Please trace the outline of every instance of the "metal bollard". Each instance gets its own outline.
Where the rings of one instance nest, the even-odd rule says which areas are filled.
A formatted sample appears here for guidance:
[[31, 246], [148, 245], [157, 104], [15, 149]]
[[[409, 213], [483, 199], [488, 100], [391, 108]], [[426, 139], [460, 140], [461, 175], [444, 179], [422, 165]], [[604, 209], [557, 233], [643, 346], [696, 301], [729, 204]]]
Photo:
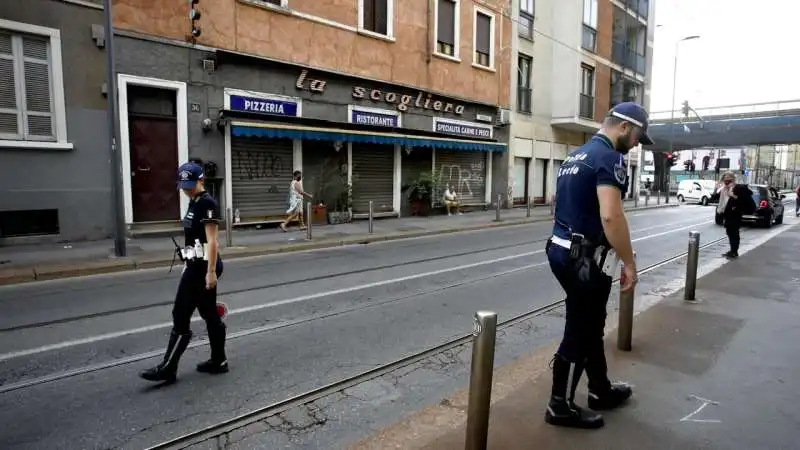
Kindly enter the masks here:
[[531, 209], [532, 207], [530, 197], [528, 197], [526, 204], [526, 217], [529, 218], [531, 217]]
[[307, 233], [306, 239], [308, 240], [312, 240], [312, 205], [313, 207], [312, 202], [308, 201], [307, 204], [306, 211]]
[[368, 233], [371, 234], [373, 233], [373, 221], [374, 217], [373, 208], [373, 201], [371, 200], [369, 201], [368, 222]]
[[497, 197], [496, 206], [495, 208], [496, 212], [496, 216], [495, 221], [501, 221], [501, 217], [499, 216], [501, 215], [500, 211], [501, 205], [500, 207], [501, 198], [501, 194], [498, 194]]
[[661, 201], [660, 195], [660, 191], [656, 191], [657, 197], [657, 205], [660, 205]]
[[634, 195], [634, 208], [638, 208], [639, 206], [639, 192], [635, 192]]
[[687, 259], [684, 300], [689, 301], [695, 301], [695, 296], [699, 258], [700, 234], [698, 231], [689, 231], [689, 237]]
[[232, 233], [233, 215], [232, 208], [227, 208], [226, 213], [225, 221], [226, 225], [226, 247], [228, 248], [232, 247]]
[[556, 195], [552, 195], [551, 197], [550, 208], [550, 215], [554, 217], [556, 199]]
[[650, 191], [649, 190], [645, 190], [645, 206], [646, 208], [649, 204], [650, 195]]
[[496, 312], [484, 311], [477, 311], [474, 316], [473, 343], [473, 348], [469, 389], [468, 410], [465, 447], [466, 450], [486, 450], [487, 446], [490, 405], [495, 347], [497, 316]]
[[[634, 309], [634, 305], [635, 287], [626, 293], [620, 290], [619, 299], [618, 326], [617, 349], [624, 351], [631, 351], [632, 345], [632, 333]], [[624, 275], [624, 264], [620, 275]], [[622, 280], [620, 280], [620, 289], [622, 288]], [[634, 262], [636, 259], [636, 254], [634, 251]]]

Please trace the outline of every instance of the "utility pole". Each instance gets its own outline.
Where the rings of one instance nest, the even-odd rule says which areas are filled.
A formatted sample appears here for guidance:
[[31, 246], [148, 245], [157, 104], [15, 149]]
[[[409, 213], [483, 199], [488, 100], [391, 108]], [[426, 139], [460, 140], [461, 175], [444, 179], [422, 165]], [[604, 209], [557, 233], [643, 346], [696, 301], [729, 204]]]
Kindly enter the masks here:
[[116, 257], [123, 257], [127, 255], [126, 231], [124, 209], [123, 191], [121, 173], [122, 162], [118, 145], [117, 132], [118, 117], [117, 110], [117, 89], [114, 52], [114, 34], [112, 18], [112, 9], [111, 0], [104, 0], [105, 38], [106, 42], [107, 70], [108, 127], [109, 148], [111, 153], [112, 162], [111, 167], [112, 201], [114, 208], [114, 248]]

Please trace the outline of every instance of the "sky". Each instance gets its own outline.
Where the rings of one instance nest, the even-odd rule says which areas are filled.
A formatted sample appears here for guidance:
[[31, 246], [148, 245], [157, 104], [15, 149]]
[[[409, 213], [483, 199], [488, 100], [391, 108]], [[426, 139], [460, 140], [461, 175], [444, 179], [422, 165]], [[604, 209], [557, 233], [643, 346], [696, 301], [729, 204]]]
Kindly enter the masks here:
[[669, 111], [672, 95], [675, 43], [685, 36], [700, 35], [699, 39], [684, 41], [679, 44], [675, 104], [678, 109], [685, 99], [693, 107], [721, 106], [800, 99], [800, 54], [797, 50], [800, 37], [800, 0], [656, 0], [655, 20], [649, 23], [656, 24], [650, 111]]

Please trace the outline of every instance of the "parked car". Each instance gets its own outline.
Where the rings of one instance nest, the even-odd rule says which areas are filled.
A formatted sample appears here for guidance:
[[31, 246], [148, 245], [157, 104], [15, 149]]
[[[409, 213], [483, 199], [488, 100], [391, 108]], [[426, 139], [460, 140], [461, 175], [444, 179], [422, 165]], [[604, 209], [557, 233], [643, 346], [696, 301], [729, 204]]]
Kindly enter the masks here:
[[[753, 193], [753, 199], [757, 208], [753, 214], [743, 215], [743, 223], [753, 223], [759, 226], [770, 228], [773, 224], [782, 224], [784, 216], [784, 207], [783, 200], [787, 197], [783, 194], [780, 194], [775, 187], [767, 185], [752, 185], [746, 185]], [[723, 216], [715, 212], [715, 221], [717, 225], [723, 225], [724, 221]]]
[[712, 199], [716, 193], [717, 189], [717, 182], [713, 180], [691, 179], [693, 180], [683, 180], [679, 182], [677, 193], [677, 198], [679, 202], [698, 202], [705, 206], [712, 202]]

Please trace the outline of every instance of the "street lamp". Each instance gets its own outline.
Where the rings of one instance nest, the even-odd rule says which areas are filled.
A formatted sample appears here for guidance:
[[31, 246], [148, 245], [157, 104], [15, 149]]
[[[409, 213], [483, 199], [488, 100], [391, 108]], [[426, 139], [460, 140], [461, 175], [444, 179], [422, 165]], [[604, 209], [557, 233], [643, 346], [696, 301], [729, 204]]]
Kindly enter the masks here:
[[[678, 55], [679, 43], [700, 38], [700, 35], [691, 35], [678, 40], [675, 44], [673, 78], [671, 110], [669, 141], [669, 153], [671, 154], [673, 150], [673, 133], [675, 118], [675, 107], [676, 87], [677, 73]], [[664, 178], [666, 197], [666, 202], [669, 203], [669, 183], [670, 175], [668, 170], [665, 166], [664, 171]]]

